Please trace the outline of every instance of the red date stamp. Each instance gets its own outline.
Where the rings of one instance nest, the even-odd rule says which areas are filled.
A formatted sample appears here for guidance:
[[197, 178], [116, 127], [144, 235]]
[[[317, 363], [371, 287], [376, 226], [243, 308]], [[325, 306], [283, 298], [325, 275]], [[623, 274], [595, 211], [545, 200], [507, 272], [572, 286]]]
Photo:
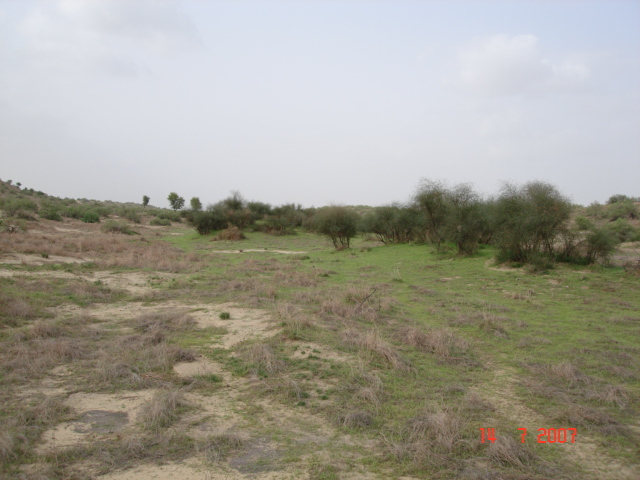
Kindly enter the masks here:
[[[537, 443], [575, 443], [577, 434], [577, 428], [538, 428]], [[481, 443], [485, 443], [487, 441], [493, 443], [496, 441], [495, 432], [495, 428], [480, 428], [481, 434]], [[525, 443], [527, 432], [527, 428], [518, 428], [521, 432], [521, 443]]]

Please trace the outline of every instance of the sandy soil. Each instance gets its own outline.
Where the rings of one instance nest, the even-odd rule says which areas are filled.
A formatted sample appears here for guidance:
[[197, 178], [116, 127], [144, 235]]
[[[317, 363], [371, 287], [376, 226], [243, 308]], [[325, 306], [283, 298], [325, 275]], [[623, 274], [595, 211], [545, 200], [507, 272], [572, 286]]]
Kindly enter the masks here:
[[153, 396], [154, 390], [142, 390], [138, 391], [123, 391], [113, 394], [89, 393], [73, 393], [63, 403], [72, 408], [78, 416], [76, 420], [59, 424], [53, 429], [46, 431], [42, 437], [42, 443], [38, 449], [38, 453], [43, 454], [49, 451], [79, 444], [107, 435], [111, 435], [135, 424], [140, 407]]
[[35, 266], [39, 266], [49, 264], [61, 264], [68, 263], [79, 264], [92, 262], [93, 260], [89, 259], [77, 258], [65, 256], [51, 255], [45, 258], [40, 255], [32, 254], [10, 253], [6, 254], [0, 255], [0, 264], [19, 264]]

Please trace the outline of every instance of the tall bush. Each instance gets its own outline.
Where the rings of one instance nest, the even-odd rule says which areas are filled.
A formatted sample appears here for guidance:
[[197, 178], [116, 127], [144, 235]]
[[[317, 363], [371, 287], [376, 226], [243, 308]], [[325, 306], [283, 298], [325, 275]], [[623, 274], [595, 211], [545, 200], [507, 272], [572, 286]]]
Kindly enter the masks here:
[[359, 219], [358, 214], [349, 208], [342, 206], [329, 206], [317, 210], [312, 221], [312, 226], [314, 231], [329, 238], [336, 249], [349, 248], [352, 238], [356, 236]]
[[539, 181], [534, 181], [521, 186], [505, 183], [496, 202], [494, 217], [496, 233], [496, 242], [499, 252], [498, 257], [502, 260], [508, 260], [526, 263], [542, 252], [548, 255], [553, 255], [555, 241], [561, 232], [566, 229], [572, 208], [571, 202], [558, 191], [553, 185]]

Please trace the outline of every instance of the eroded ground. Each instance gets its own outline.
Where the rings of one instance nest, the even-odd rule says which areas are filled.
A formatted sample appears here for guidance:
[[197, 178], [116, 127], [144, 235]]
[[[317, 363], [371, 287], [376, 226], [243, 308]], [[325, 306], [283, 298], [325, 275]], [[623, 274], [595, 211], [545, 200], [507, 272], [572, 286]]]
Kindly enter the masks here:
[[[198, 243], [191, 254], [162, 241], [160, 236], [186, 237], [170, 228], [142, 226], [136, 239], [99, 235], [93, 227], [71, 222], [60, 226], [45, 222], [40, 230], [1, 240], [16, 251], [0, 254], [2, 322], [2, 371], [0, 455], [7, 478], [204, 479], [381, 479], [385, 478], [638, 479], [638, 348], [620, 341], [621, 335], [637, 334], [637, 284], [626, 278], [601, 277], [599, 273], [567, 272], [552, 278], [527, 276], [522, 270], [493, 266], [490, 260], [479, 259], [477, 270], [463, 271], [451, 262], [404, 259], [369, 247], [336, 254], [303, 238], [289, 248], [281, 242], [258, 248], [230, 248], [230, 243]], [[541, 354], [567, 337], [562, 323], [547, 327], [534, 313], [551, 318], [569, 318], [590, 333], [561, 361]], [[548, 446], [532, 445], [539, 427], [566, 428], [576, 425], [580, 443]], [[499, 433], [496, 443], [480, 443], [479, 427], [495, 427]], [[530, 430], [528, 443], [518, 443], [520, 426]], [[602, 352], [615, 345], [615, 363]], [[582, 311], [557, 315], [569, 305]]]

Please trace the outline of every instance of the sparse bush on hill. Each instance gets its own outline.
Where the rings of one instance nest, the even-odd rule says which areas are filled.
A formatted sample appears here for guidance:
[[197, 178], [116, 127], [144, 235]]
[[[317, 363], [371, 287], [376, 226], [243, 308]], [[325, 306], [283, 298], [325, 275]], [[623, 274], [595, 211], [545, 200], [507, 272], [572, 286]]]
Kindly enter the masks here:
[[172, 222], [181, 222], [181, 216], [179, 212], [168, 210], [161, 210], [156, 214], [157, 218], [170, 220]]
[[593, 222], [587, 218], [583, 216], [579, 216], [575, 218], [575, 221], [577, 229], [581, 231], [593, 229], [595, 226]]
[[106, 220], [101, 227], [101, 231], [105, 233], [117, 233], [130, 235], [135, 234], [126, 223], [113, 220]]
[[615, 203], [628, 201], [632, 199], [626, 195], [622, 194], [616, 194], [612, 196], [607, 200], [607, 204], [610, 205]]
[[118, 213], [118, 215], [127, 219], [134, 223], [138, 223], [137, 224], [141, 223], [141, 220], [139, 212], [135, 209], [126, 207], [121, 209]]
[[637, 240], [640, 235], [640, 232], [633, 227], [627, 220], [622, 218], [619, 218], [614, 221], [608, 224], [605, 228], [606, 230], [615, 236], [618, 242], [625, 242]]
[[614, 221], [618, 219], [636, 219], [640, 217], [638, 210], [638, 208], [632, 200], [622, 200], [613, 203], [607, 207], [605, 214], [609, 220]]
[[39, 211], [39, 217], [49, 220], [61, 222], [63, 220], [58, 206], [48, 203], [43, 202]]
[[170, 226], [172, 222], [168, 219], [166, 219], [155, 217], [149, 221], [150, 225], [157, 226]]
[[82, 221], [85, 223], [99, 223], [100, 221], [100, 215], [95, 212], [86, 212], [82, 217]]
[[37, 204], [32, 200], [28, 198], [19, 197], [15, 197], [0, 198], [0, 209], [4, 212], [6, 217], [16, 217], [28, 219], [31, 219], [33, 214], [38, 212]]

